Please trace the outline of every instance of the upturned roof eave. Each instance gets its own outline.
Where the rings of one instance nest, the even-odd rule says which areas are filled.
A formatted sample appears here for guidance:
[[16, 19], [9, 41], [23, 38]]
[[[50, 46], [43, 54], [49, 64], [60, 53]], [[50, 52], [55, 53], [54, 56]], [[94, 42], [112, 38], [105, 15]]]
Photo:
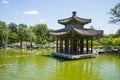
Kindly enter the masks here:
[[91, 19], [86, 19], [75, 16], [72, 17], [71, 17], [64, 19], [58, 20], [58, 23], [65, 25], [69, 23], [70, 21], [74, 21], [75, 20], [79, 23], [85, 25], [83, 24], [87, 24], [91, 22]]
[[72, 30], [73, 30], [79, 34], [83, 36], [91, 36], [102, 35], [103, 33], [103, 31], [101, 30], [96, 30], [84, 29], [80, 29], [80, 30], [76, 28], [71, 28], [71, 29], [64, 31], [65, 30], [61, 31], [53, 31], [48, 33], [51, 35], [58, 36], [67, 34]]

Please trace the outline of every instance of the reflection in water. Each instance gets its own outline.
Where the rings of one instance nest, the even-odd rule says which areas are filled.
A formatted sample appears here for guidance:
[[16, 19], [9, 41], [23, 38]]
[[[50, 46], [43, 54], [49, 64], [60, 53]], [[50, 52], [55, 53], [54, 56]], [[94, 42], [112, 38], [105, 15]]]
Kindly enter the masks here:
[[96, 80], [96, 79], [100, 80], [99, 75], [99, 71], [96, 69], [95, 71], [94, 65], [95, 65], [93, 61], [95, 60], [93, 59], [92, 58], [90, 62], [90, 59], [84, 60], [86, 59], [82, 60], [78, 60], [68, 61], [60, 63], [59, 61], [56, 61], [56, 67], [57, 65], [56, 70], [57, 74], [60, 75], [64, 76], [64, 79], [67, 80]]
[[[34, 55], [22, 54], [8, 54], [4, 53], [3, 55], [1, 52], [0, 57], [0, 80], [119, 80], [120, 78], [120, 56], [114, 55], [100, 55], [96, 58], [83, 59], [77, 60], [67, 60], [59, 58], [51, 57], [50, 54], [53, 51], [46, 51], [48, 52], [44, 54]], [[17, 57], [23, 55], [27, 55], [27, 56], [21, 57]]]

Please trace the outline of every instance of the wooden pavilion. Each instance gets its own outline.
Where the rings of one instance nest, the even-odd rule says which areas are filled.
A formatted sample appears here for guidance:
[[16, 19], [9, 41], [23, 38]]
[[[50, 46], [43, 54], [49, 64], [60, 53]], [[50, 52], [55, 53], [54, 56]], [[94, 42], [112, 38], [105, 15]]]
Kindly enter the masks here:
[[74, 10], [72, 17], [71, 17], [64, 19], [58, 20], [58, 24], [59, 23], [65, 26], [65, 28], [49, 32], [50, 35], [53, 35], [57, 37], [56, 40], [56, 52], [53, 53], [54, 56], [56, 56], [69, 59], [76, 59], [90, 57], [94, 57], [96, 56], [94, 52], [93, 54], [93, 37], [98, 36], [102, 34], [103, 34], [103, 30], [99, 30], [89, 29], [84, 28], [84, 25], [90, 23], [91, 21], [91, 19], [87, 19], [81, 18], [76, 16], [76, 12]]

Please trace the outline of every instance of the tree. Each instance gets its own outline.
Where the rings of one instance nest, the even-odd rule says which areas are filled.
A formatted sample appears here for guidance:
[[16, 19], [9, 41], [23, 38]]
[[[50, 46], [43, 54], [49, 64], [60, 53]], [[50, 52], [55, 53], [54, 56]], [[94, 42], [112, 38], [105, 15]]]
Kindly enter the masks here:
[[107, 52], [107, 49], [111, 48], [112, 44], [113, 46], [112, 42], [113, 38], [109, 37], [110, 38], [101, 38], [98, 42], [105, 48], [105, 52]]
[[20, 24], [17, 31], [19, 40], [20, 40], [20, 46], [22, 46], [22, 41], [26, 40], [28, 34], [27, 33], [27, 26], [26, 25], [22, 25]]
[[35, 34], [37, 37], [37, 43], [39, 43], [39, 44], [43, 42], [45, 42], [43, 41], [47, 39], [47, 37], [48, 29], [46, 24], [37, 24], [34, 28], [33, 30]]
[[18, 41], [17, 26], [17, 24], [10, 22], [12, 23], [8, 24], [8, 28], [10, 29], [9, 42], [10, 43], [14, 43]]
[[[48, 35], [47, 41], [50, 42], [54, 42], [56, 38], [56, 37], [51, 35], [51, 36]], [[50, 29], [49, 28], [49, 32], [54, 30]]]
[[18, 27], [22, 27], [27, 28], [27, 25], [26, 24], [22, 24], [22, 23], [18, 25]]
[[120, 49], [120, 38], [114, 38], [112, 41], [113, 45], [115, 49]]
[[112, 16], [110, 22], [113, 23], [119, 24], [120, 22], [120, 3], [119, 3], [113, 7], [110, 12], [110, 13]]
[[30, 43], [30, 47], [32, 48], [32, 42], [34, 42], [36, 38], [36, 36], [34, 32], [33, 31], [33, 27], [31, 25], [27, 30], [27, 34], [28, 34], [27, 38]]
[[5, 22], [0, 21], [0, 44], [2, 45], [7, 43], [8, 42], [9, 30]]
[[10, 32], [16, 32], [17, 34], [17, 24], [16, 24], [12, 22], [9, 24], [8, 25], [9, 30], [10, 28]]
[[115, 37], [120, 37], [120, 29], [118, 29], [115, 35], [117, 36]]
[[10, 32], [9, 39], [9, 43], [14, 43], [18, 41], [18, 34], [14, 32]]

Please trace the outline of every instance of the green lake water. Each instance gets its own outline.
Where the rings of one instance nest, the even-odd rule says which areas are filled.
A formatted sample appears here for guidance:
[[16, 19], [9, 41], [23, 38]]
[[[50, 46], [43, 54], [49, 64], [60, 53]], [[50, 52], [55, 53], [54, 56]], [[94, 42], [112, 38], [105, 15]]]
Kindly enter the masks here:
[[[97, 58], [93, 58], [74, 60], [67, 60], [59, 58], [52, 57], [51, 54], [54, 50], [50, 49], [45, 49], [47, 50], [37, 50], [36, 54], [34, 54], [26, 52], [23, 53], [23, 51], [15, 52], [12, 51], [10, 52], [6, 50], [0, 50], [0, 80], [120, 80], [120, 55], [98, 55], [98, 57]], [[33, 51], [32, 49], [31, 52]]]

